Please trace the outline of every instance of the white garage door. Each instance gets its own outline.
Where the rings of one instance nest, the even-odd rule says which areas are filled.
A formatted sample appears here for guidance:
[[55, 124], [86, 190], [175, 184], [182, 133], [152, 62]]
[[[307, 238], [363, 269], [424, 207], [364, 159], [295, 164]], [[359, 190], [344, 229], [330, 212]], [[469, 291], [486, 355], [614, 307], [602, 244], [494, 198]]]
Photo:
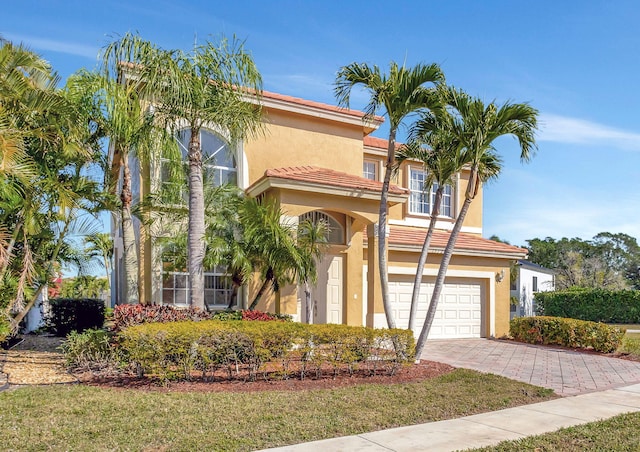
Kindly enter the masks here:
[[[483, 292], [481, 283], [473, 280], [448, 278], [441, 294], [433, 324], [428, 339], [449, 338], [475, 338], [484, 336], [483, 307]], [[389, 290], [394, 316], [399, 328], [407, 328], [413, 287], [413, 276], [389, 275]], [[433, 289], [434, 278], [424, 278], [421, 288], [420, 299], [414, 333], [417, 338], [424, 322], [428, 305]]]

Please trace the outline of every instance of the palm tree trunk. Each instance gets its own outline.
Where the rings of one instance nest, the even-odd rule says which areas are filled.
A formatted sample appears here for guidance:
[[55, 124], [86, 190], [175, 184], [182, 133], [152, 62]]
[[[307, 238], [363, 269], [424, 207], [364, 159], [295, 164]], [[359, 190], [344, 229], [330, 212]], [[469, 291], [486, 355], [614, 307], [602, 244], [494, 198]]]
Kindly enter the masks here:
[[254, 310], [256, 307], [260, 299], [267, 289], [269, 285], [273, 280], [274, 276], [272, 268], [269, 268], [266, 276], [264, 281], [249, 307], [249, 310]]
[[435, 195], [434, 204], [432, 209], [430, 222], [426, 237], [425, 238], [417, 266], [412, 296], [408, 329], [413, 331], [415, 324], [415, 320], [421, 287], [422, 278], [425, 264], [428, 256], [428, 251], [435, 227], [440, 208], [444, 187], [443, 185], [439, 185]]
[[123, 247], [125, 294], [125, 304], [139, 304], [138, 260], [138, 253], [132, 219], [131, 212], [132, 197], [131, 186], [131, 177], [130, 170], [126, 153], [122, 153], [123, 183], [121, 193], [121, 217], [122, 225]]
[[312, 316], [311, 293], [311, 289], [308, 281], [305, 281], [304, 287], [305, 299], [306, 312], [305, 313], [305, 323], [310, 324], [311, 322]]
[[203, 265], [205, 250], [204, 192], [201, 145], [200, 140], [200, 128], [193, 127], [191, 133], [188, 155], [189, 167], [189, 210], [188, 233], [188, 267], [190, 286], [190, 304], [193, 308], [206, 309], [204, 298], [204, 270]]
[[395, 157], [395, 152], [396, 130], [391, 128], [389, 135], [388, 150], [385, 173], [382, 189], [379, 213], [378, 230], [378, 255], [380, 279], [383, 305], [387, 321], [388, 327], [393, 329], [397, 326], [393, 317], [390, 302], [388, 280], [388, 264], [386, 240], [388, 208], [388, 196], [390, 183]]
[[465, 197], [465, 200], [459, 213], [444, 251], [438, 274], [436, 278], [435, 284], [427, 314], [421, 333], [416, 344], [416, 362], [419, 360], [427, 340], [435, 315], [439, 298], [443, 288], [447, 270], [452, 256], [456, 241], [469, 208], [471, 202], [477, 193], [479, 182], [477, 175], [478, 167], [472, 167], [469, 183]]

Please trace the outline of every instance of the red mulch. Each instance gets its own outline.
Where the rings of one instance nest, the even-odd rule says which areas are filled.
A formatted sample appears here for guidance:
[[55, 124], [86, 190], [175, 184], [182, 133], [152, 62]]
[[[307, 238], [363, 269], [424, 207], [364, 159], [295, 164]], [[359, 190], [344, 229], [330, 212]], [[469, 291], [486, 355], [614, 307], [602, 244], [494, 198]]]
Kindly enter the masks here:
[[421, 360], [419, 364], [405, 366], [399, 369], [394, 376], [384, 375], [367, 376], [363, 374], [357, 374], [351, 375], [344, 373], [334, 377], [326, 371], [321, 378], [316, 379], [314, 375], [304, 379], [294, 378], [274, 380], [265, 380], [258, 377], [255, 381], [218, 379], [213, 382], [196, 379], [189, 381], [180, 381], [163, 384], [152, 378], [146, 377], [140, 378], [128, 376], [97, 376], [90, 373], [84, 373], [76, 375], [83, 384], [94, 386], [124, 389], [133, 389], [157, 392], [248, 392], [271, 391], [292, 391], [341, 388], [361, 384], [385, 384], [416, 383], [452, 372], [454, 368], [446, 364], [431, 361]]

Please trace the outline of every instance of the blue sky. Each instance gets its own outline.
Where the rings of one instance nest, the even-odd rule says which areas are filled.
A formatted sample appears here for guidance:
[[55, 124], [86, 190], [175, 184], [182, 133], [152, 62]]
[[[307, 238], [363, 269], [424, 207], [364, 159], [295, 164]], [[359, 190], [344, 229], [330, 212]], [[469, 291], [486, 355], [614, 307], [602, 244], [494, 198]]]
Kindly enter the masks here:
[[[621, 232], [640, 238], [640, 38], [640, 4], [634, 1], [470, 1], [275, 1], [100, 1], [25, 1], [3, 4], [0, 35], [13, 41], [22, 41], [49, 61], [64, 79], [79, 68], [94, 68], [98, 50], [117, 35], [132, 30], [166, 48], [190, 48], [196, 40], [235, 34], [244, 40], [262, 73], [266, 90], [334, 104], [332, 86], [337, 68], [355, 61], [387, 66], [389, 61], [440, 63], [449, 83], [485, 100], [529, 102], [541, 112], [537, 155], [529, 165], [519, 163], [517, 146], [511, 138], [501, 139], [497, 146], [505, 161], [500, 179], [486, 187], [484, 202], [484, 236], [496, 235], [520, 246], [533, 237], [578, 237], [586, 239], [602, 231]], [[353, 107], [363, 107], [364, 96], [356, 96]], [[385, 138], [383, 129], [375, 134]]]

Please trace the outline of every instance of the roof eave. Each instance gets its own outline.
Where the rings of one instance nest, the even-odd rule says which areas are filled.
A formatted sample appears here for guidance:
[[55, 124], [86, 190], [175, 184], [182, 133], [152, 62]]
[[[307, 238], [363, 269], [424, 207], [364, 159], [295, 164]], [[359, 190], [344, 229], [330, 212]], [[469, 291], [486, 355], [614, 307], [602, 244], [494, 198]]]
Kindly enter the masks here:
[[[460, 248], [454, 248], [454, 254], [456, 255], [478, 257], [485, 257], [505, 259], [513, 260], [516, 259], [521, 259], [527, 254], [515, 252], [494, 251], [484, 250], [476, 250]], [[421, 245], [406, 244], [399, 244], [389, 244], [389, 250], [398, 251], [403, 251], [420, 252], [422, 247]], [[430, 253], [443, 254], [445, 249], [436, 247], [428, 249]]]
[[[340, 196], [355, 197], [362, 199], [375, 200], [379, 201], [380, 197], [380, 192], [375, 190], [351, 188], [335, 186], [311, 182], [299, 181], [271, 176], [267, 176], [257, 182], [246, 190], [247, 194], [252, 197], [256, 197], [270, 189], [286, 189], [316, 193], [320, 193]], [[388, 203], [392, 205], [406, 202], [409, 196], [408, 192], [404, 194], [389, 193]]]

